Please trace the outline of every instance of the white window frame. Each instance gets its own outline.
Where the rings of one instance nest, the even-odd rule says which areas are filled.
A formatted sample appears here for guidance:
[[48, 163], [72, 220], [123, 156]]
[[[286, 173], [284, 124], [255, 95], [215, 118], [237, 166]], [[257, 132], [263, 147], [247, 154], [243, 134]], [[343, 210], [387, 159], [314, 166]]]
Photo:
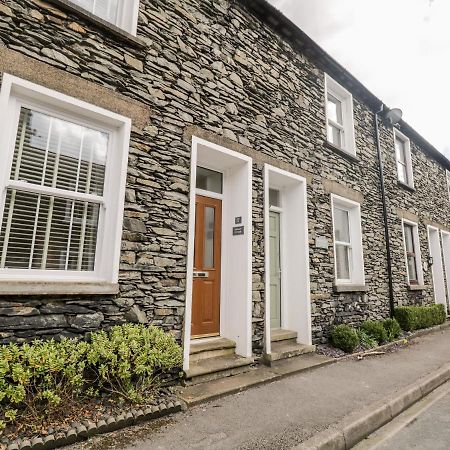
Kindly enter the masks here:
[[[333, 233], [333, 242], [335, 277], [335, 282], [336, 286], [345, 285], [365, 286], [364, 261], [362, 239], [361, 212], [361, 207], [360, 203], [332, 194], [331, 195], [331, 202]], [[350, 248], [349, 269], [350, 275], [349, 279], [341, 279], [337, 278], [336, 245], [341, 243], [335, 241], [335, 229], [334, 208], [336, 207], [348, 212], [349, 220]]]
[[[418, 223], [406, 219], [402, 219], [402, 233], [403, 239], [404, 255], [406, 271], [406, 281], [408, 286], [423, 286], [424, 282], [422, 262], [421, 253], [420, 241], [418, 227]], [[413, 230], [413, 235], [414, 247], [416, 258], [417, 284], [411, 284], [410, 281], [408, 269], [408, 261], [406, 245], [405, 232], [405, 224], [411, 226]]]
[[[0, 168], [0, 222], [2, 218], [6, 200], [6, 191], [9, 186], [32, 192], [55, 195], [76, 199], [82, 197], [87, 201], [101, 204], [100, 208], [95, 265], [94, 271], [75, 271], [28, 269], [0, 269], [0, 281], [75, 282], [96, 282], [117, 283], [118, 279], [126, 178], [131, 125], [131, 120], [128, 118], [5, 73], [3, 77], [0, 93], [0, 122], [2, 126], [0, 137], [0, 148], [3, 153], [1, 157], [4, 162]], [[105, 175], [105, 189], [102, 197], [90, 194], [80, 194], [69, 191], [64, 192], [22, 181], [10, 181], [10, 175], [21, 106], [29, 107], [84, 126], [109, 132], [109, 142]]]
[[[136, 37], [137, 31], [138, 18], [139, 8], [139, 0], [119, 0], [118, 10], [117, 15], [117, 19], [116, 23], [110, 22], [104, 19], [92, 12], [73, 2], [74, 5], [86, 11], [90, 14], [94, 15], [100, 19], [111, 24], [120, 28]], [[95, 5], [95, 0], [94, 1], [94, 7]]]
[[[341, 150], [348, 153], [353, 156], [356, 156], [356, 151], [354, 125], [353, 100], [352, 94], [327, 74], [325, 74], [325, 106], [326, 128], [326, 136], [327, 142], [336, 147], [334, 143], [330, 142], [328, 138], [328, 127], [329, 123], [340, 129], [343, 135], [344, 143], [343, 147], [337, 147]], [[328, 108], [328, 95], [330, 94], [341, 102], [343, 125], [338, 124], [329, 118], [327, 110]]]
[[[396, 165], [397, 175], [397, 179], [399, 182], [408, 186], [411, 188], [414, 188], [414, 178], [412, 162], [411, 150], [410, 139], [405, 135], [398, 130], [394, 128], [393, 130], [394, 142], [394, 154]], [[406, 162], [406, 170], [408, 181], [407, 183], [400, 180], [399, 163], [397, 157], [395, 145], [396, 139], [402, 141], [404, 145], [405, 156]]]

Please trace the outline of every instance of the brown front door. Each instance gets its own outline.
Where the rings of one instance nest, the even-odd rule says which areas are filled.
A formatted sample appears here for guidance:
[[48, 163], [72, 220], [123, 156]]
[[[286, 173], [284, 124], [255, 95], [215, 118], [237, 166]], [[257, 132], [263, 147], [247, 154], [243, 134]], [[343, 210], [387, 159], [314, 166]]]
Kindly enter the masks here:
[[196, 195], [196, 213], [194, 255], [193, 296], [192, 319], [191, 337], [199, 337], [220, 335], [220, 287], [221, 265], [221, 210], [222, 204], [221, 200]]

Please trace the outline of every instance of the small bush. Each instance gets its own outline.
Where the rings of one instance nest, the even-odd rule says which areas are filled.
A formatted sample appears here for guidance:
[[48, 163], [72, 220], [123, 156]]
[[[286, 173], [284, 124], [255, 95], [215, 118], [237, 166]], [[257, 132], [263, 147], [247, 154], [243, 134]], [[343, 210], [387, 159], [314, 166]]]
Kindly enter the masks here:
[[426, 328], [441, 324], [446, 321], [446, 310], [444, 305], [439, 304], [428, 306], [408, 306], [396, 308], [394, 311], [394, 315], [402, 329], [406, 331], [413, 331], [419, 329]]
[[383, 321], [383, 325], [386, 331], [387, 335], [387, 340], [390, 342], [394, 341], [395, 339], [399, 337], [402, 331], [400, 326], [397, 320], [395, 318], [393, 319], [387, 319]]
[[335, 327], [331, 334], [331, 341], [333, 346], [342, 350], [346, 352], [346, 353], [350, 353], [354, 351], [360, 343], [360, 340], [356, 331], [352, 328], [347, 325], [343, 324]]
[[360, 340], [360, 344], [363, 348], [367, 350], [372, 348], [377, 347], [378, 343], [373, 337], [369, 336], [366, 332], [362, 330], [358, 330], [357, 332]]
[[130, 401], [140, 401], [150, 397], [152, 389], [156, 388], [159, 375], [181, 365], [182, 359], [182, 352], [172, 335], [166, 333], [155, 327], [147, 327], [140, 325], [128, 324], [114, 327], [108, 332], [101, 331], [92, 333], [90, 342], [73, 339], [64, 339], [60, 342], [35, 340], [31, 343], [0, 345], [0, 435], [7, 422], [14, 422], [18, 417], [36, 419], [57, 414], [72, 402], [104, 392], [114, 393]]
[[379, 344], [383, 343], [383, 342], [387, 341], [387, 333], [384, 327], [382, 322], [376, 321], [369, 321], [371, 320], [365, 322], [361, 325], [360, 329], [372, 338]]

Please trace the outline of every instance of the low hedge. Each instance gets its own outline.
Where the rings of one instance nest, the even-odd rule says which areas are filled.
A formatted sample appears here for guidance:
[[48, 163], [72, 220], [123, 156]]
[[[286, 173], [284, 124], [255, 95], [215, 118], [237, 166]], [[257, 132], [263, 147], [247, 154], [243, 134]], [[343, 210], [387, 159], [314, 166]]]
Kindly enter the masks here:
[[333, 346], [342, 350], [347, 353], [351, 353], [357, 348], [360, 343], [360, 339], [356, 330], [345, 324], [341, 324], [336, 326], [332, 331], [331, 336], [331, 341]]
[[411, 306], [399, 307], [394, 310], [394, 315], [403, 330], [408, 331], [413, 331], [419, 329], [431, 327], [444, 323], [446, 319], [446, 310], [444, 305], [439, 304], [428, 306]]
[[157, 385], [159, 376], [182, 365], [182, 352], [174, 337], [153, 326], [147, 327], [142, 325], [127, 324], [113, 327], [108, 331], [99, 331], [91, 334], [89, 342], [75, 339], [64, 339], [59, 342], [52, 340], [48, 341], [36, 340], [31, 343], [0, 345], [0, 435], [7, 422], [12, 422], [19, 418], [47, 416], [63, 410], [65, 405], [84, 398], [96, 397], [107, 393], [132, 402], [139, 402], [148, 399]]
[[388, 338], [386, 330], [384, 327], [382, 322], [376, 321], [372, 321], [368, 320], [368, 321], [363, 322], [361, 326], [360, 325], [360, 330], [364, 332], [369, 336], [375, 340], [378, 344], [382, 344], [383, 342], [387, 341]]

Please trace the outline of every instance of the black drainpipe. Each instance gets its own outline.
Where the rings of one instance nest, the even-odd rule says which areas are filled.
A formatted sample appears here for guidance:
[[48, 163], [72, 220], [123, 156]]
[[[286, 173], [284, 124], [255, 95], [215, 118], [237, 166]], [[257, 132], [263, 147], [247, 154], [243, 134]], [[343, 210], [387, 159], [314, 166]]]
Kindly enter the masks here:
[[394, 294], [392, 272], [391, 249], [388, 223], [388, 219], [385, 188], [384, 177], [384, 169], [381, 150], [379, 126], [379, 115], [384, 112], [384, 106], [382, 103], [380, 110], [376, 112], [374, 117], [376, 137], [377, 151], [379, 166], [379, 172], [381, 193], [382, 205], [383, 209], [384, 231], [386, 246], [387, 268], [388, 274], [389, 296], [390, 314], [392, 318], [394, 315]]

